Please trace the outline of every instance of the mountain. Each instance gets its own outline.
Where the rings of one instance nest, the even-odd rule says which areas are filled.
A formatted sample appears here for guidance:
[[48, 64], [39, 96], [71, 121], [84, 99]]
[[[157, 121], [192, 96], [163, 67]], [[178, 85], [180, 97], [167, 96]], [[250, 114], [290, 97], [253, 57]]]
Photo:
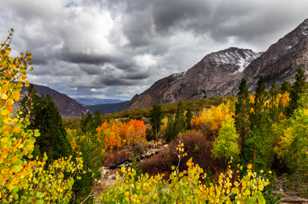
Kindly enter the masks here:
[[129, 101], [122, 101], [124, 102], [114, 103], [109, 103], [93, 105], [86, 106], [87, 108], [93, 112], [107, 113], [111, 113], [118, 112], [124, 110], [128, 108], [130, 103]]
[[106, 99], [94, 98], [88, 97], [90, 98], [75, 98], [76, 101], [85, 106], [89, 106], [105, 104], [114, 104], [123, 102], [122, 100], [114, 99]]
[[130, 109], [148, 107], [154, 104], [175, 102], [180, 100], [187, 99], [202, 98], [206, 96], [217, 96], [232, 95], [236, 94], [240, 80], [243, 78], [247, 79], [250, 89], [254, 90], [257, 83], [258, 79], [262, 77], [268, 85], [274, 83], [280, 83], [285, 80], [293, 81], [296, 69], [300, 67], [304, 68], [306, 76], [308, 73], [308, 18], [294, 30], [269, 47], [268, 50], [262, 53], [256, 53], [251, 50], [232, 47], [224, 50], [212, 53], [206, 56], [199, 62], [185, 72], [171, 75], [156, 82], [147, 90], [141, 94], [133, 97], [131, 101]]
[[79, 116], [89, 111], [89, 110], [77, 102], [73, 99], [64, 94], [57, 92], [57, 91], [45, 86], [38, 85], [32, 84], [34, 88], [39, 96], [44, 96], [49, 95], [53, 100], [59, 111], [62, 116]]
[[305, 70], [306, 80], [308, 75], [308, 19], [307, 19], [291, 32], [286, 35], [268, 48], [268, 50], [262, 54], [259, 58], [255, 60], [247, 67], [243, 73], [243, 77], [246, 78], [252, 89], [254, 89], [258, 80], [261, 76], [268, 84], [276, 83], [280, 83], [285, 80], [292, 81], [294, 78], [297, 69], [301, 67]]
[[193, 99], [202, 98], [208, 96], [227, 95], [231, 93], [235, 84], [240, 80], [241, 74], [251, 62], [260, 56], [260, 53], [256, 53], [249, 49], [243, 49], [232, 47], [224, 50], [212, 53], [206, 56], [199, 62], [187, 71], [182, 73], [173, 74], [156, 82], [153, 86], [140, 95], [135, 95], [131, 101], [130, 109], [136, 108], [147, 107], [157, 103], [167, 103], [174, 102], [185, 99]]

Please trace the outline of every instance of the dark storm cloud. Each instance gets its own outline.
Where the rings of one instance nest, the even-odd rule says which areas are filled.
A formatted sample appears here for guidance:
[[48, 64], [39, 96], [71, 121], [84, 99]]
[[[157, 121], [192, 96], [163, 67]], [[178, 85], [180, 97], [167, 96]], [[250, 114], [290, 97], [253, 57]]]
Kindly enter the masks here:
[[127, 98], [141, 92], [158, 79], [172, 73], [186, 70], [210, 52], [232, 46], [251, 48], [257, 51], [263, 51], [270, 45], [292, 29], [307, 17], [308, 4], [303, 0], [238, 0], [234, 1], [226, 0], [46, 0], [42, 1], [24, 0], [2, 0], [0, 4], [0, 37], [4, 39], [8, 30], [13, 26], [16, 30], [13, 43], [14, 50], [19, 51], [30, 50], [33, 54], [34, 71], [30, 75], [31, 82], [44, 84], [61, 90], [74, 97], [85, 96]]
[[253, 44], [258, 41], [261, 41], [273, 33], [281, 32], [292, 25], [295, 25], [306, 17], [306, 12], [304, 8], [308, 8], [308, 5], [304, 5], [303, 1], [298, 0], [291, 3], [287, 0], [277, 1], [279, 0], [269, 1], [264, 0], [254, 1], [241, 0], [235, 1], [185, 0], [154, 0], [150, 1], [144, 0], [137, 0], [135, 1], [126, 0], [122, 1], [109, 1], [110, 8], [116, 9], [118, 4], [121, 11], [123, 11], [122, 6], [124, 1], [126, 5], [126, 20], [124, 23], [124, 31], [134, 46], [141, 46], [151, 43], [153, 38], [158, 35], [164, 36], [174, 32], [180, 32], [184, 30], [189, 30], [199, 35], [210, 35], [213, 39], [221, 42], [225, 41], [230, 37], [236, 37], [239, 41], [244, 40]]
[[150, 74], [148, 72], [145, 72], [141, 73], [128, 73], [126, 77], [126, 79], [133, 80], [139, 80], [146, 79], [150, 77]]
[[136, 82], [132, 81], [126, 79], [116, 78], [105, 78], [101, 81], [104, 85], [109, 86], [132, 86], [136, 84], [134, 83]]
[[112, 56], [100, 55], [91, 54], [79, 53], [72, 53], [64, 52], [63, 54], [59, 56], [62, 60], [69, 62], [80, 64], [80, 63], [89, 64], [94, 64], [98, 65], [101, 64], [110, 63], [114, 61], [115, 60]]

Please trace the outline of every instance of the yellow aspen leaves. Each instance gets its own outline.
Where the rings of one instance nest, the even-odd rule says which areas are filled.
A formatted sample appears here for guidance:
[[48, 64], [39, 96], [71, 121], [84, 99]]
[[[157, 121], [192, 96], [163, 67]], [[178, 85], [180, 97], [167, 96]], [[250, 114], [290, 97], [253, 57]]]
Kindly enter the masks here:
[[217, 106], [213, 106], [213, 107], [207, 109], [203, 109], [199, 114], [199, 115], [193, 117], [192, 119], [192, 123], [193, 127], [198, 128], [205, 128], [213, 132], [217, 132], [220, 128], [222, 124], [222, 122], [226, 120], [226, 118], [228, 118], [232, 117], [234, 113], [231, 111], [230, 104], [224, 103]]
[[27, 78], [27, 72], [31, 67], [31, 53], [26, 53], [15, 57], [11, 55], [11, 49], [8, 40], [0, 45], [0, 104], [0, 197], [0, 203], [69, 203], [72, 195], [72, 187], [74, 183], [74, 177], [83, 167], [82, 160], [78, 159], [66, 158], [59, 159], [50, 164], [46, 165], [46, 159], [32, 159], [32, 153], [34, 149], [35, 139], [39, 134], [37, 130], [28, 130], [29, 119], [28, 116], [20, 117], [19, 112], [14, 109], [16, 103], [20, 100], [22, 87], [29, 85]]
[[98, 203], [115, 203], [119, 202], [127, 204], [132, 204], [141, 203], [145, 204], [156, 203], [208, 203], [212, 204], [221, 203], [257, 203], [266, 204], [263, 195], [264, 188], [269, 185], [269, 180], [264, 177], [264, 174], [258, 174], [251, 168], [247, 168], [247, 173], [241, 176], [230, 168], [230, 164], [225, 171], [219, 174], [218, 179], [213, 182], [204, 182], [207, 180], [207, 176], [202, 168], [189, 159], [186, 164], [188, 169], [181, 172], [179, 172], [175, 169], [166, 180], [162, 174], [151, 176], [147, 174], [142, 174], [138, 177], [135, 170], [131, 168], [122, 168], [120, 172], [117, 176], [115, 184], [104, 191], [97, 199]]

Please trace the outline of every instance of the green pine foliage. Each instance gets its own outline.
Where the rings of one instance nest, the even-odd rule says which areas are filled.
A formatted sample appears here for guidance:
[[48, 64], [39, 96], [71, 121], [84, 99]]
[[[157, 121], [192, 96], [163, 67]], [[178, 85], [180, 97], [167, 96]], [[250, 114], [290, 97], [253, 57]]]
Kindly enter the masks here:
[[177, 134], [176, 130], [175, 129], [175, 120], [173, 115], [169, 115], [168, 117], [168, 121], [166, 130], [165, 135], [165, 139], [168, 143], [169, 142], [176, 138]]
[[153, 139], [157, 139], [160, 132], [162, 117], [163, 119], [163, 114], [160, 105], [154, 105], [151, 111], [150, 112], [150, 117], [149, 115], [150, 120], [151, 128], [152, 126], [152, 131]]
[[67, 138], [66, 132], [63, 125], [61, 116], [58, 111], [55, 105], [50, 96], [44, 96], [42, 97], [38, 96], [33, 88], [30, 87], [28, 97], [25, 97], [22, 102], [23, 110], [25, 111], [29, 111], [30, 115], [30, 122], [29, 129], [38, 129], [41, 135], [36, 141], [35, 146], [34, 156], [43, 157], [43, 154], [46, 153], [48, 157], [48, 161], [50, 162], [64, 156], [68, 156], [72, 153], [72, 149], [70, 144]]
[[304, 70], [300, 68], [297, 71], [295, 78], [295, 80], [296, 80], [291, 89], [290, 94], [290, 103], [288, 108], [287, 111], [288, 116], [291, 116], [295, 110], [296, 109], [298, 108], [299, 104], [299, 99], [301, 94], [303, 93], [305, 85], [305, 81]]
[[247, 83], [245, 79], [243, 79], [240, 84], [239, 89], [238, 95], [237, 96], [237, 100], [235, 106], [235, 124], [238, 134], [239, 132], [240, 138], [240, 144], [242, 151], [244, 148], [244, 146], [246, 138], [250, 131], [250, 123], [249, 116], [250, 112], [249, 95]]
[[178, 103], [177, 108], [175, 115], [169, 115], [168, 118], [168, 122], [166, 131], [165, 135], [165, 139], [168, 143], [169, 142], [176, 138], [179, 133], [185, 130], [187, 126], [186, 123], [187, 119], [185, 116], [185, 112], [182, 102]]
[[288, 81], [284, 81], [281, 85], [280, 90], [281, 93], [288, 92], [292, 91], [291, 90], [291, 85]]
[[192, 123], [191, 125], [193, 115], [191, 110], [189, 109], [188, 109], [185, 115], [186, 130], [187, 128], [188, 130], [192, 129]]

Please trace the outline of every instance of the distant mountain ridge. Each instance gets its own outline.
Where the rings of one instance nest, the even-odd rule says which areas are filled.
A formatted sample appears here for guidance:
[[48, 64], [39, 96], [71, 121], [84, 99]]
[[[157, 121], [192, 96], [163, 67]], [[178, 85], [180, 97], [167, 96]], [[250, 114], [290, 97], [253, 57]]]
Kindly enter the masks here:
[[128, 108], [130, 104], [130, 102], [128, 101], [121, 101], [123, 102], [115, 103], [109, 103], [93, 105], [86, 106], [89, 110], [93, 112], [106, 113], [110, 113], [119, 112], [124, 110]]
[[302, 67], [305, 71], [305, 75], [308, 75], [308, 18], [294, 30], [269, 47], [268, 50], [262, 53], [257, 53], [249, 49], [242, 49], [233, 47], [206, 55], [201, 61], [185, 72], [171, 75], [155, 82], [151, 87], [139, 95], [135, 95], [131, 100], [130, 109], [141, 108], [152, 106], [153, 104], [174, 102], [185, 99], [189, 99], [202, 98], [212, 96], [218, 96], [233, 95], [237, 93], [239, 83], [242, 78], [247, 79], [250, 89], [254, 90], [258, 79], [262, 77], [268, 85], [275, 83], [280, 83], [285, 80], [293, 81], [294, 77], [297, 68]]
[[32, 84], [34, 88], [39, 96], [45, 96], [49, 95], [53, 100], [58, 110], [62, 116], [71, 117], [76, 116], [80, 116], [86, 113], [90, 110], [80, 104], [76, 101], [68, 96], [48, 87], [40, 85]]
[[94, 98], [88, 97], [90, 98], [86, 98], [82, 97], [84, 98], [75, 98], [76, 101], [85, 106], [89, 106], [105, 104], [114, 104], [124, 102], [123, 100], [113, 99], [108, 99]]

